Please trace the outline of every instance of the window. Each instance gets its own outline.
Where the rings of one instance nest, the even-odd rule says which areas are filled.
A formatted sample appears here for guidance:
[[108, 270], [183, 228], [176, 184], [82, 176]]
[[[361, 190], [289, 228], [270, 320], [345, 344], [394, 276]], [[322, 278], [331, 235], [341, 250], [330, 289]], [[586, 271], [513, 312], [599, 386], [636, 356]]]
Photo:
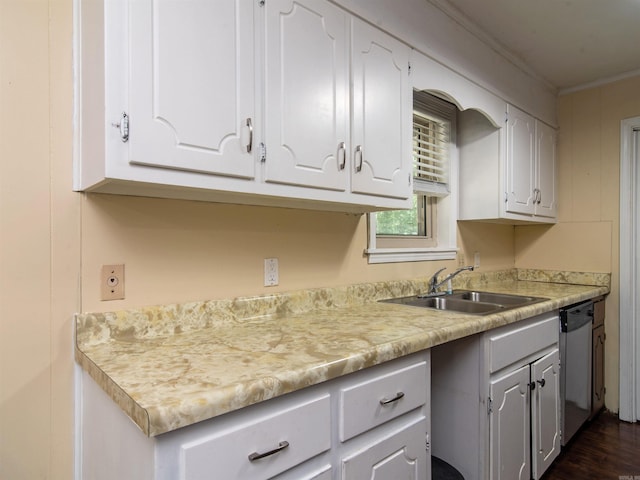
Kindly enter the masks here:
[[456, 117], [457, 110], [454, 105], [426, 92], [414, 92], [413, 135], [414, 181], [414, 200], [412, 209], [381, 212], [369, 215], [369, 263], [453, 259], [456, 253], [456, 233], [455, 226], [457, 207], [456, 194], [457, 180]]

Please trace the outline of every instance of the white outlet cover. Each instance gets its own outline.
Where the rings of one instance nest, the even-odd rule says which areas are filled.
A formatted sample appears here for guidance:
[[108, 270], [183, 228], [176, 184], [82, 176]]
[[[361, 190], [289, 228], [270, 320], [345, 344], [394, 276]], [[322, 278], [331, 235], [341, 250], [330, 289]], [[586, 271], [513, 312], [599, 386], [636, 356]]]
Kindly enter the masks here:
[[264, 286], [275, 286], [279, 284], [278, 258], [266, 258], [264, 261]]

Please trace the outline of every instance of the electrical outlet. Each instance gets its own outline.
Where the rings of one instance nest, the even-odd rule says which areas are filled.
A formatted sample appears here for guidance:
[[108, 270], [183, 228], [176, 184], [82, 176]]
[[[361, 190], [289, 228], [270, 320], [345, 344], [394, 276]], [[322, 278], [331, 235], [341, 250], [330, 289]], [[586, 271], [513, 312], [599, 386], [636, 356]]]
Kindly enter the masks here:
[[278, 258], [265, 258], [264, 261], [264, 286], [274, 286], [278, 285], [279, 281], [278, 262]]
[[101, 300], [104, 301], [125, 299], [124, 264], [120, 264], [118, 265], [102, 265], [100, 280], [101, 290]]
[[458, 267], [463, 267], [465, 264], [465, 258], [464, 253], [460, 252], [458, 252]]

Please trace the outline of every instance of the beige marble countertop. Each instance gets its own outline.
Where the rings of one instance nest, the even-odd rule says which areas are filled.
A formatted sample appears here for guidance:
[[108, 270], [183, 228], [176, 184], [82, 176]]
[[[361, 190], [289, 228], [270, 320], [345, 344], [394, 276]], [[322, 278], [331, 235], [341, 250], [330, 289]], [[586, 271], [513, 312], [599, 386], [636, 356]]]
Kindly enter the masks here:
[[529, 306], [484, 316], [439, 311], [387, 303], [378, 303], [379, 299], [409, 295], [425, 290], [427, 279], [355, 285], [343, 288], [317, 289], [275, 295], [142, 308], [128, 311], [78, 314], [76, 318], [76, 360], [138, 426], [147, 436], [155, 436], [265, 400], [447, 342], [608, 293], [610, 275], [509, 270], [495, 273], [460, 275], [454, 287], [544, 297], [549, 300]]

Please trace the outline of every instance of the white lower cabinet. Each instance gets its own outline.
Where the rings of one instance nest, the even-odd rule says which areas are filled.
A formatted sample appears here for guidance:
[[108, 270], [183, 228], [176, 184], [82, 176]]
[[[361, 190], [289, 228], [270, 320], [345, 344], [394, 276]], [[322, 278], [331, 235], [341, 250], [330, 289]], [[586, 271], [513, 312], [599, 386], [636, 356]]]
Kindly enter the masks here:
[[433, 444], [432, 453], [456, 467], [467, 480], [481, 479], [494, 480], [539, 479], [560, 452], [559, 339], [559, 319], [556, 311], [437, 347], [432, 350], [432, 428]]
[[426, 480], [430, 478], [429, 453], [424, 444], [429, 435], [429, 416], [430, 352], [423, 351], [204, 421], [152, 438], [145, 437], [85, 372], [80, 375], [80, 466], [79, 477], [95, 480], [237, 480], [360, 480], [364, 478]]
[[490, 417], [490, 479], [519, 479], [540, 478], [558, 454], [560, 449], [559, 386], [559, 349], [554, 350], [530, 365], [526, 365], [497, 378], [490, 380], [489, 396], [491, 400]]
[[402, 479], [411, 480], [427, 479], [426, 461], [428, 456], [425, 447], [426, 418], [422, 417], [396, 431], [367, 445], [350, 455], [343, 457], [341, 461], [341, 480], [359, 480], [363, 479], [378, 480]]

